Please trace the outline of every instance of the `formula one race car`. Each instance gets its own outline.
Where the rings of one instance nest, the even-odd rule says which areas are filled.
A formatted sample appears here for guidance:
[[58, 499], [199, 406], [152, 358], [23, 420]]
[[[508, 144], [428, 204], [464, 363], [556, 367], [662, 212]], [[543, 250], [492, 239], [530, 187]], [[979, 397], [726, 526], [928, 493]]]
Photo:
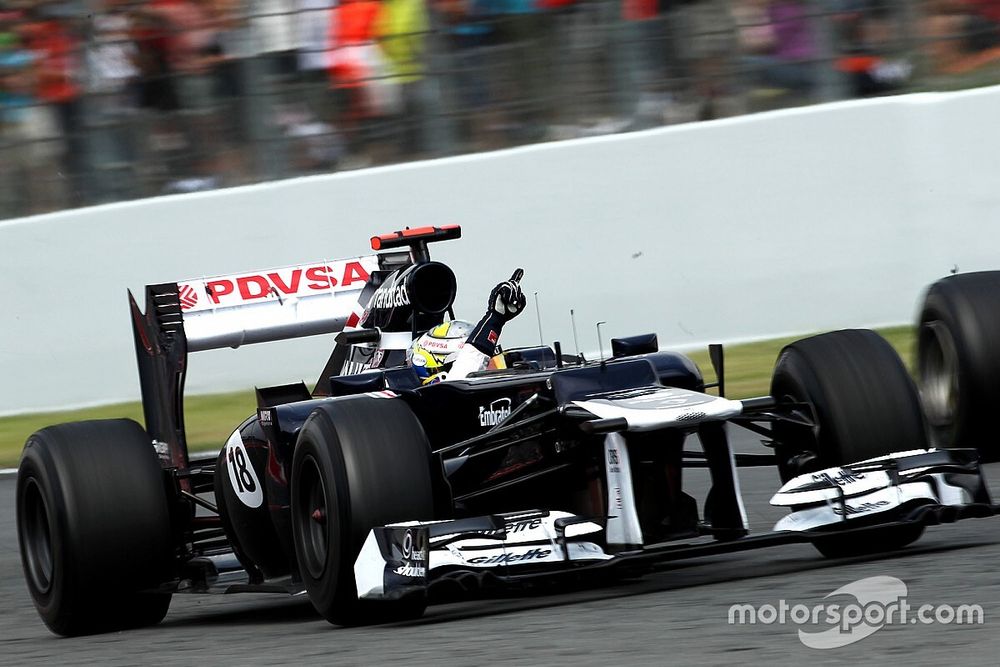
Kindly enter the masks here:
[[[917, 539], [927, 524], [995, 514], [974, 449], [931, 449], [918, 394], [900, 359], [886, 341], [870, 330], [836, 330], [785, 346], [777, 361], [769, 396], [740, 400], [725, 398], [722, 348], [711, 346], [716, 381], [708, 384], [692, 360], [660, 349], [654, 334], [612, 340], [612, 357], [591, 362], [546, 345], [500, 351], [492, 368], [461, 379], [422, 385], [403, 357], [416, 336], [450, 318], [457, 283], [450, 268], [429, 258], [428, 243], [460, 236], [458, 226], [409, 230], [372, 238], [373, 255], [326, 263], [146, 287], [146, 312], [130, 297], [146, 427], [125, 419], [49, 426], [28, 438], [20, 465], [17, 492], [18, 533], [25, 574], [38, 611], [52, 632], [71, 635], [155, 624], [163, 618], [174, 592], [305, 592], [319, 613], [333, 623], [350, 624], [417, 617], [429, 602], [475, 588], [483, 591], [597, 574], [641, 571], [656, 562], [793, 542], [810, 542], [829, 557], [897, 549]], [[257, 389], [258, 410], [235, 429], [216, 458], [189, 457], [185, 440], [183, 394], [188, 352], [336, 331], [337, 343], [313, 390], [298, 384]], [[921, 330], [921, 374], [927, 381], [932, 428], [942, 445], [973, 445], [981, 417], [977, 396], [965, 397], [962, 381], [983, 359], [964, 342], [982, 333], [971, 319], [982, 302], [963, 300], [966, 284], [951, 278], [932, 290]], [[783, 484], [771, 502], [790, 511], [769, 534], [750, 537], [736, 470], [749, 465], [776, 465]], [[728, 423], [759, 433], [774, 454], [735, 454], [727, 438]], [[701, 505], [682, 486], [684, 467], [707, 467], [712, 489]]]

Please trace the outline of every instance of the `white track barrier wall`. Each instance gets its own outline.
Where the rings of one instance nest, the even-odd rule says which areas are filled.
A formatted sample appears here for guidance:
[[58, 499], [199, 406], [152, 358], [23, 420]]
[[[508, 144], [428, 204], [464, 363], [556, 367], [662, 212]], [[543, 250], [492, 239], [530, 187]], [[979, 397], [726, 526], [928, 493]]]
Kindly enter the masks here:
[[[369, 235], [411, 226], [460, 222], [465, 238], [433, 246], [432, 255], [451, 264], [459, 277], [458, 314], [477, 319], [491, 286], [521, 265], [528, 296], [538, 290], [544, 336], [574, 350], [569, 310], [575, 308], [581, 348], [597, 350], [594, 322], [605, 319], [605, 347], [610, 336], [657, 331], [663, 346], [689, 347], [708, 342], [760, 338], [789, 333], [912, 321], [922, 288], [957, 265], [963, 272], [1000, 267], [1000, 88], [949, 94], [927, 94], [799, 109], [734, 119], [197, 194], [124, 203], [0, 223], [0, 314], [0, 414], [136, 399], [138, 390], [125, 290], [149, 283], [242, 271], [364, 253]], [[302, 379], [312, 383], [333, 341], [330, 336], [191, 355], [188, 389], [192, 394]], [[534, 303], [504, 334], [507, 345], [538, 341]]]

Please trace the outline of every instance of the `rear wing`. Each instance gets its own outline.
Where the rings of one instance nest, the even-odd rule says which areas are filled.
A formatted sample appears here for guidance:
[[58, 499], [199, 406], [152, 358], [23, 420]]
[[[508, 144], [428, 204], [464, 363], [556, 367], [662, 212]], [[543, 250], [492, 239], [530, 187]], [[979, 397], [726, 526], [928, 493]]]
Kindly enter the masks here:
[[378, 255], [281, 268], [251, 273], [207, 278], [178, 282], [176, 290], [189, 351], [199, 351], [320, 334], [335, 333], [355, 324], [364, 311], [360, 299], [371, 274], [379, 268]]
[[358, 325], [372, 296], [376, 292], [379, 273], [429, 262], [427, 242], [460, 237], [459, 226], [419, 228], [371, 238], [373, 251], [407, 246], [409, 250], [388, 252], [252, 272], [149, 285], [145, 289], [145, 312], [129, 290], [129, 300], [146, 428], [165, 466], [187, 467], [188, 459], [183, 413], [183, 395], [188, 353], [307, 336], [340, 332]]

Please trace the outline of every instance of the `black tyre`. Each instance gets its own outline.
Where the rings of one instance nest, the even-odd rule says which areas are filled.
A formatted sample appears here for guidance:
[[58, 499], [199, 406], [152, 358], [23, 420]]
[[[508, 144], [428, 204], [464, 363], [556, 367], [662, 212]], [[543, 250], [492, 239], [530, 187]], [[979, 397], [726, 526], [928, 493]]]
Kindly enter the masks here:
[[314, 607], [331, 623], [349, 625], [417, 617], [423, 613], [427, 600], [421, 596], [395, 601], [360, 601], [357, 596], [353, 565], [370, 528], [392, 522], [434, 519], [430, 448], [421, 424], [402, 400], [354, 396], [334, 400], [315, 410], [303, 425], [294, 452], [291, 477], [291, 505], [292, 527], [298, 568]]
[[1000, 271], [956, 275], [940, 280], [928, 289], [918, 322], [917, 367], [920, 392], [930, 429], [931, 440], [936, 446], [978, 448], [982, 457], [995, 460], [1000, 456], [1000, 450], [993, 442], [993, 409], [1000, 397]]
[[[916, 389], [898, 355], [883, 337], [869, 330], [842, 330], [807, 338], [788, 345], [780, 353], [771, 383], [771, 394], [780, 401], [805, 404], [816, 421], [814, 429], [778, 421], [774, 427], [780, 480], [784, 482], [799, 474], [860, 461], [894, 452], [927, 448], [927, 434]], [[823, 554], [831, 557], [881, 552], [900, 548], [919, 538], [923, 527], [902, 526], [871, 532], [879, 537], [855, 535], [817, 541], [816, 546]]]
[[171, 578], [172, 554], [169, 512], [162, 472], [149, 438], [138, 424], [130, 420], [106, 420], [64, 424], [39, 430], [28, 439], [21, 458], [17, 482], [17, 526], [22, 563], [28, 587], [41, 618], [54, 633], [68, 636], [110, 631], [156, 624], [164, 618], [170, 602], [170, 593], [148, 592]]
[[926, 431], [916, 390], [901, 360], [887, 341], [871, 330], [843, 330], [810, 337], [787, 345], [780, 354], [772, 377], [771, 394], [781, 402], [796, 402], [810, 406], [817, 422], [816, 428], [808, 429], [780, 422], [775, 425], [776, 452], [779, 459], [779, 473], [783, 482], [801, 473], [858, 461], [890, 453], [927, 447]]

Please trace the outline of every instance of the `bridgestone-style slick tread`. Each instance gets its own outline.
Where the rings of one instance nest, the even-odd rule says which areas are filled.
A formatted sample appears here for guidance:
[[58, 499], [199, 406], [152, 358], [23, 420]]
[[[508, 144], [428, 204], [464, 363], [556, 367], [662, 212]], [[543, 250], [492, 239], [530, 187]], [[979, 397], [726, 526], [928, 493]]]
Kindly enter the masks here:
[[[916, 388], [898, 355], [882, 337], [870, 330], [842, 330], [821, 334], [791, 343], [781, 351], [772, 377], [771, 394], [779, 400], [804, 403], [810, 405], [818, 426], [813, 430], [778, 423], [775, 427], [776, 452], [779, 462], [779, 474], [783, 482], [808, 471], [847, 464], [896, 452], [928, 447], [927, 433]], [[838, 536], [814, 544], [828, 558], [896, 550], [917, 539], [923, 527], [904, 526], [861, 536]]]
[[168, 593], [150, 592], [171, 578], [172, 548], [169, 511], [163, 474], [149, 437], [135, 421], [123, 419], [69, 423], [41, 429], [28, 439], [21, 458], [17, 487], [18, 538], [28, 587], [43, 621], [57, 635], [72, 636], [120, 630], [156, 624], [165, 616], [172, 596]]
[[985, 459], [994, 460], [1000, 458], [1000, 446], [995, 441], [995, 410], [1000, 400], [1000, 270], [953, 275], [940, 280], [929, 287], [921, 311], [918, 324], [917, 368], [925, 404], [928, 400], [927, 359], [934, 345], [940, 345], [940, 335], [934, 335], [933, 327], [942, 326], [947, 337], [956, 373], [951, 416], [937, 420], [934, 406], [927, 405], [932, 439], [936, 446], [977, 448]]
[[373, 527], [401, 521], [434, 519], [430, 448], [423, 427], [403, 400], [361, 395], [334, 400], [314, 410], [301, 429], [293, 457], [291, 480], [293, 537], [299, 570], [313, 605], [322, 616], [335, 625], [353, 625], [419, 617], [427, 606], [425, 596], [389, 601], [359, 601], [354, 576], [354, 564], [366, 536]]

